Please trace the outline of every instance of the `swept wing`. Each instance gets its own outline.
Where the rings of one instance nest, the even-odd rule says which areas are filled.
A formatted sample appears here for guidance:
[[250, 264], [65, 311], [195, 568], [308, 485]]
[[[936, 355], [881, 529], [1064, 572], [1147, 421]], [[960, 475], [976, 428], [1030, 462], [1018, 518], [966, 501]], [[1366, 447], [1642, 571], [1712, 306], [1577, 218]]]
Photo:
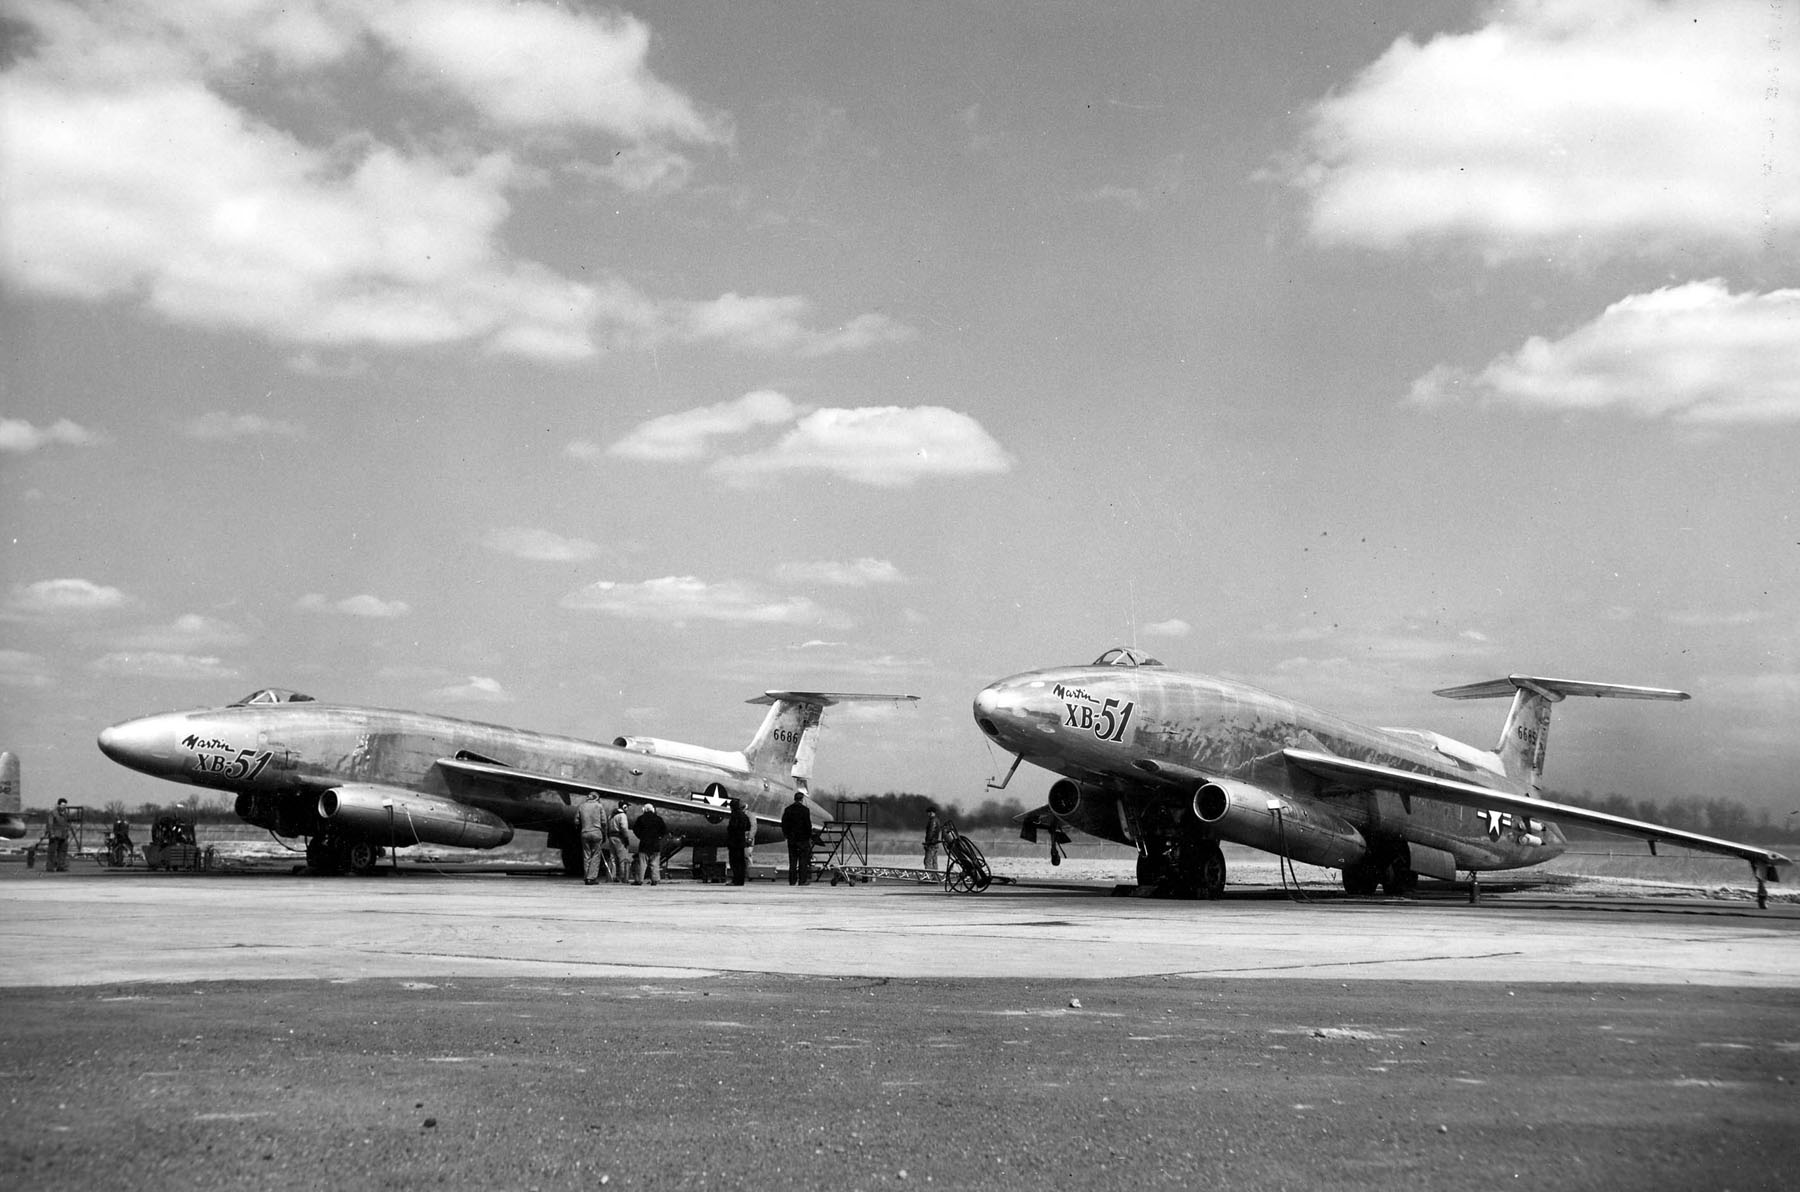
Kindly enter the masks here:
[[1330, 782], [1359, 790], [1374, 789], [1392, 790], [1405, 797], [1424, 797], [1480, 810], [1504, 812], [1523, 817], [1583, 824], [1609, 832], [1645, 839], [1653, 846], [1662, 840], [1703, 852], [1738, 857], [1750, 862], [1766, 880], [1779, 881], [1777, 866], [1791, 863], [1789, 858], [1774, 851], [1665, 826], [1471, 784], [1303, 749], [1287, 748], [1282, 753], [1293, 765]]
[[[697, 793], [681, 797], [531, 772], [496, 763], [459, 758], [442, 758], [435, 763], [449, 781], [453, 790], [462, 783], [480, 783], [525, 794], [551, 790], [568, 795], [585, 797], [589, 792], [635, 804], [651, 804], [660, 810], [701, 815], [716, 822], [730, 813], [727, 798]], [[750, 812], [759, 823], [779, 824], [779, 819]]]

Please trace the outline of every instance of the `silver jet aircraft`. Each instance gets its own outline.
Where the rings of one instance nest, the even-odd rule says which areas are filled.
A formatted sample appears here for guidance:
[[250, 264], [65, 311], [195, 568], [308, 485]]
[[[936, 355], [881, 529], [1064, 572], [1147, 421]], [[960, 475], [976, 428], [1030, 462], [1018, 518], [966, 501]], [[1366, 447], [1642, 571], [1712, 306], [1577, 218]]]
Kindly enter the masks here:
[[[221, 708], [153, 715], [108, 727], [99, 734], [98, 747], [113, 761], [158, 778], [233, 793], [238, 817], [283, 837], [305, 837], [308, 865], [318, 873], [369, 872], [387, 851], [422, 843], [488, 849], [508, 844], [517, 830], [544, 831], [571, 874], [582, 868], [575, 805], [590, 792], [671, 813], [669, 830], [695, 847], [725, 844], [729, 799], [741, 798], [757, 820], [756, 841], [781, 840], [779, 814], [809, 782], [823, 709], [850, 700], [913, 700], [918, 697], [774, 690], [747, 702], [770, 705], [760, 728], [743, 751], [718, 750], [650, 737], [618, 737], [610, 745], [427, 714], [325, 703], [289, 690], [268, 688]], [[809, 800], [815, 821], [830, 818]]]
[[1371, 728], [1240, 683], [1171, 669], [1131, 648], [1107, 651], [1090, 666], [1037, 670], [1002, 679], [976, 694], [973, 711], [979, 729], [1016, 758], [1002, 788], [1023, 760], [1058, 774], [1045, 806], [1025, 816], [1025, 838], [1050, 830], [1054, 860], [1066, 826], [1138, 848], [1138, 884], [1178, 895], [1219, 897], [1228, 877], [1220, 842], [1240, 843], [1299, 862], [1340, 869], [1350, 894], [1408, 893], [1422, 874], [1450, 881], [1467, 871], [1475, 898], [1480, 872], [1536, 865], [1560, 854], [1567, 844], [1557, 824], [1582, 824], [1623, 835], [1746, 859], [1752, 865], [1761, 906], [1786, 857], [1770, 850], [1544, 800], [1539, 793], [1552, 706], [1570, 696], [1685, 701], [1686, 692], [1520, 675], [1434, 692], [1454, 700], [1511, 696], [1511, 710], [1494, 751], [1482, 750], [1423, 729]]

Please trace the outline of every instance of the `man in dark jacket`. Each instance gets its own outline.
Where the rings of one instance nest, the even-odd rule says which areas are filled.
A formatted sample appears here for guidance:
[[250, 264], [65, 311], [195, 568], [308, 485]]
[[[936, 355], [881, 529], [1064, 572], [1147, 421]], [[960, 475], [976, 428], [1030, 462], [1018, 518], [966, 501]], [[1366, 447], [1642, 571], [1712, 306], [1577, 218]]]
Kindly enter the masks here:
[[797, 790], [792, 803], [785, 809], [781, 819], [781, 827], [787, 842], [789, 866], [789, 885], [809, 885], [811, 873], [812, 831], [813, 827], [810, 809], [805, 804], [805, 792]]
[[667, 830], [666, 823], [651, 805], [647, 805], [633, 825], [639, 844], [639, 855], [640, 877], [634, 878], [633, 885], [643, 885], [645, 877], [652, 886], [659, 884], [659, 869], [660, 853]]
[[755, 822], [739, 799], [733, 798], [730, 803], [731, 810], [728, 821], [727, 845], [732, 885], [741, 886], [746, 884], [748, 865], [748, 851], [755, 833]]

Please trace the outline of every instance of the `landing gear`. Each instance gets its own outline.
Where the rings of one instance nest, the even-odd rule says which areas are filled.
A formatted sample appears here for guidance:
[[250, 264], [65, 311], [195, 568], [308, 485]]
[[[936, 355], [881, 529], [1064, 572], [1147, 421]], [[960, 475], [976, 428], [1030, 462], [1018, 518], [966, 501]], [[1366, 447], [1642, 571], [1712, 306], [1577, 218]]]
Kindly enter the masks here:
[[1227, 884], [1227, 867], [1219, 842], [1198, 831], [1196, 822], [1163, 827], [1160, 831], [1144, 824], [1145, 836], [1137, 862], [1138, 886], [1159, 897], [1219, 899]]
[[1227, 866], [1219, 842], [1209, 840], [1199, 843], [1197, 851], [1198, 890], [1201, 896], [1209, 900], [1216, 900], [1222, 897], [1227, 881]]
[[1343, 884], [1347, 894], [1359, 897], [1373, 896], [1379, 888], [1391, 896], [1402, 897], [1413, 895], [1417, 887], [1417, 875], [1411, 866], [1410, 851], [1405, 841], [1400, 841], [1391, 846], [1374, 852], [1360, 861], [1343, 868]]
[[1417, 892], [1417, 874], [1410, 866], [1410, 851], [1403, 841], [1396, 851], [1390, 855], [1382, 872], [1381, 883], [1385, 892], [1391, 896], [1405, 897]]
[[585, 863], [583, 849], [578, 839], [572, 842], [564, 840], [559, 846], [564, 876], [581, 877], [585, 874]]
[[307, 866], [317, 874], [334, 875], [351, 872], [361, 875], [373, 872], [385, 851], [381, 846], [360, 838], [346, 838], [329, 831], [309, 838], [306, 848]]
[[365, 875], [373, 872], [385, 851], [382, 847], [365, 840], [356, 840], [347, 845], [346, 856], [347, 868], [359, 875]]

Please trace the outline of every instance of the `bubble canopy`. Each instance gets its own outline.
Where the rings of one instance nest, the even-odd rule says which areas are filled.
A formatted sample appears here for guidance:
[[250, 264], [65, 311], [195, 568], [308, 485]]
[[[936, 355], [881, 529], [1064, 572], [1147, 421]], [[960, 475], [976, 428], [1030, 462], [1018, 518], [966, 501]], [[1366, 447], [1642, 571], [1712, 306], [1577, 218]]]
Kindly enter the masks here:
[[234, 702], [231, 706], [249, 706], [288, 703], [315, 702], [314, 697], [288, 689], [272, 688], [264, 688], [256, 691]]
[[1116, 647], [1108, 650], [1096, 659], [1093, 665], [1100, 666], [1135, 667], [1162, 667], [1164, 663], [1132, 647]]

